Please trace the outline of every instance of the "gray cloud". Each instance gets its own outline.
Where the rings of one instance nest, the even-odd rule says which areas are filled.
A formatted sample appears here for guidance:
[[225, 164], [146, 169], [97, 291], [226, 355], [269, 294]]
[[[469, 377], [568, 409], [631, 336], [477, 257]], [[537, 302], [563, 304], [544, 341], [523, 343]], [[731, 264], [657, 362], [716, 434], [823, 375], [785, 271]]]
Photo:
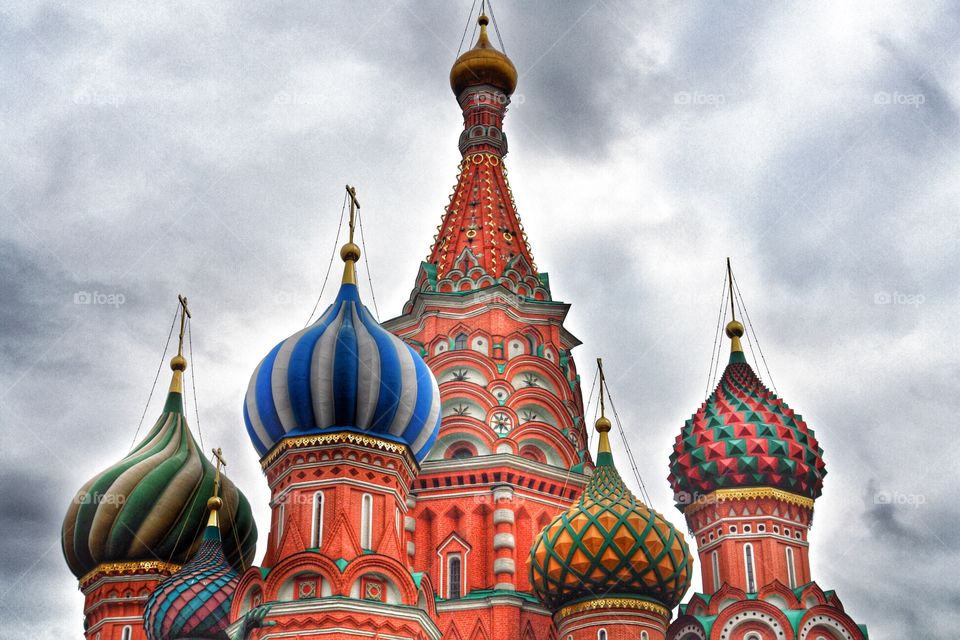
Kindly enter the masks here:
[[[677, 525], [665, 479], [672, 438], [704, 397], [725, 256], [730, 255], [777, 388], [818, 432], [830, 470], [812, 534], [814, 573], [876, 637], [953, 638], [958, 619], [955, 485], [958, 292], [957, 69], [953, 52], [960, 15], [949, 2], [916, 5], [719, 3], [650, 6], [604, 0], [594, 4], [497, 4], [501, 33], [522, 77], [506, 123], [511, 183], [540, 268], [549, 272], [555, 296], [574, 304], [567, 326], [586, 343], [575, 352], [588, 391], [594, 356], [603, 354], [612, 390], [651, 499]], [[19, 624], [11, 637], [79, 637], [82, 599], [58, 552], [60, 520], [72, 493], [90, 476], [125, 454], [137, 430], [180, 291], [191, 298], [199, 426], [190, 399], [190, 424], [227, 453], [230, 474], [254, 504], [261, 530], [268, 524], [266, 487], [242, 427], [240, 403], [249, 375], [268, 348], [303, 325], [319, 291], [334, 242], [343, 182], [358, 184], [364, 206], [367, 252], [382, 319], [400, 312], [453, 185], [461, 118], [446, 81], [465, 20], [466, 4], [385, 2], [188, 5], [184, 7], [23, 2], [0, 12], [0, 131], [5, 143], [0, 155], [0, 321], [0, 385], [0, 454], [4, 475], [0, 609]], [[80, 292], [124, 296], [123, 304], [76, 304]], [[145, 422], [154, 420], [169, 373], [164, 367]], [[874, 502], [877, 491], [910, 498], [923, 504]]]

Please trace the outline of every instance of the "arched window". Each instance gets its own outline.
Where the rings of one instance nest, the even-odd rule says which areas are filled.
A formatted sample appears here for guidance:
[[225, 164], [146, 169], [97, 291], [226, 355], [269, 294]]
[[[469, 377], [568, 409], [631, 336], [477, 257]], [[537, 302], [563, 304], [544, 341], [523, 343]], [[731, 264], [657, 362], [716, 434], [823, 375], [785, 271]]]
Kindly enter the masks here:
[[598, 630], [597, 635], [597, 640], [608, 640], [607, 630], [602, 628]]
[[467, 348], [467, 336], [464, 332], [456, 336], [454, 344], [454, 349], [458, 350], [462, 350]]
[[526, 337], [530, 354], [534, 356], [537, 352], [537, 338], [533, 333], [529, 333], [524, 337]]
[[362, 498], [361, 513], [360, 543], [362, 549], [372, 549], [372, 528], [373, 506], [373, 499], [371, 494], [363, 494]]
[[456, 599], [461, 597], [462, 565], [461, 557], [459, 553], [449, 553], [447, 561], [447, 599]]
[[720, 576], [719, 564], [718, 551], [714, 550], [711, 554], [711, 561], [713, 577], [713, 582], [714, 592], [718, 591], [721, 587]]
[[132, 636], [132, 627], [128, 625], [122, 628], [121, 636], [121, 640], [131, 640]]
[[640, 640], [649, 640], [649, 635], [647, 631], [642, 631], [640, 635]]
[[465, 447], [461, 447], [454, 450], [451, 457], [455, 459], [465, 459], [473, 457], [473, 452], [469, 448]]
[[313, 507], [313, 514], [312, 518], [313, 526], [311, 539], [312, 541], [312, 547], [318, 548], [322, 545], [323, 535], [324, 498], [323, 491], [319, 491], [314, 494]]
[[757, 591], [756, 586], [756, 582], [754, 562], [753, 549], [752, 545], [748, 543], [744, 547], [744, 556], [746, 579], [746, 591], [749, 593], [754, 593]]
[[794, 554], [794, 550], [788, 546], [786, 549], [786, 557], [789, 588], [793, 589], [796, 588], [796, 578]]

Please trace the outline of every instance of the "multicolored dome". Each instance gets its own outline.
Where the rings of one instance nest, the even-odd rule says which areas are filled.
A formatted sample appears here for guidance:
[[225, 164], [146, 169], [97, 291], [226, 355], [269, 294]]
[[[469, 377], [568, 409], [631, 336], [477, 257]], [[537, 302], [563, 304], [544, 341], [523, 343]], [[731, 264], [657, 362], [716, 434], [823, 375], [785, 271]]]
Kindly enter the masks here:
[[450, 83], [455, 95], [459, 96], [466, 87], [473, 85], [488, 84], [500, 89], [509, 96], [514, 92], [518, 78], [517, 70], [511, 60], [502, 52], [494, 48], [490, 42], [487, 33], [488, 17], [482, 14], [477, 21], [480, 26], [480, 33], [475, 46], [458, 57], [450, 71]]
[[774, 487], [814, 500], [820, 496], [826, 471], [821, 450], [812, 430], [788, 405], [765, 386], [746, 362], [739, 339], [743, 334], [743, 325], [733, 320], [727, 327], [727, 334], [733, 341], [730, 360], [715, 390], [686, 424], [676, 439], [670, 458], [670, 480], [678, 506], [682, 509], [702, 496], [719, 489], [758, 487]]
[[249, 436], [259, 454], [264, 457], [281, 439], [331, 432], [355, 431], [407, 445], [418, 462], [424, 458], [436, 439], [440, 423], [440, 399], [437, 381], [420, 356], [407, 344], [380, 326], [360, 300], [352, 264], [359, 257], [359, 250], [352, 242], [345, 246], [342, 255], [347, 263], [343, 283], [334, 302], [314, 324], [279, 343], [261, 362], [251, 378], [244, 406], [244, 416]]
[[[177, 355], [171, 362], [174, 373], [170, 391], [162, 414], [145, 438], [124, 458], [83, 485], [70, 505], [62, 526], [62, 550], [70, 570], [80, 579], [101, 564], [161, 560], [177, 564], [184, 564], [200, 545], [206, 518], [206, 500], [213, 488], [215, 469], [203, 455], [191, 433], [183, 412], [182, 374], [187, 362]], [[228, 537], [227, 556], [234, 566], [250, 566], [255, 552], [257, 532], [248, 501], [230, 480], [224, 477], [222, 484], [224, 507], [223, 528]]]
[[664, 518], [635, 497], [625, 485], [614, 465], [607, 434], [610, 428], [610, 420], [602, 417], [597, 423], [600, 445], [595, 472], [577, 503], [548, 524], [534, 541], [530, 556], [530, 579], [535, 593], [544, 604], [555, 611], [571, 603], [609, 597], [648, 599], [670, 610], [676, 606], [690, 586], [693, 560], [683, 536]]
[[[191, 560], [177, 572], [162, 582], [148, 599], [144, 612], [144, 624], [148, 640], [174, 640], [186, 638], [197, 639], [225, 640], [233, 594], [239, 581], [239, 575], [226, 560], [222, 549], [220, 531], [216, 523], [216, 509], [212, 509], [210, 522], [204, 532], [202, 544]], [[219, 498], [212, 498], [211, 502], [218, 506]]]

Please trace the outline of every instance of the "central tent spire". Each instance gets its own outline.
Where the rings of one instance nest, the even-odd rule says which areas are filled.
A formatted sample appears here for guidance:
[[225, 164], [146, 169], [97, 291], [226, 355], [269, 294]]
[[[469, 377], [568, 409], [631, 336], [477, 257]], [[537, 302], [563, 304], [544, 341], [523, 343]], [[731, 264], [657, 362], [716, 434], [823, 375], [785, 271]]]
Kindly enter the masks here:
[[[478, 18], [480, 33], [475, 46], [457, 58], [450, 72], [450, 84], [463, 112], [464, 129], [459, 138], [459, 148], [463, 157], [456, 186], [427, 261], [435, 267], [437, 280], [447, 277], [453, 272], [468, 272], [480, 266], [492, 284], [500, 281], [508, 270], [516, 270], [515, 281], [529, 276], [539, 278], [526, 235], [518, 216], [503, 161], [508, 149], [507, 139], [503, 131], [503, 120], [517, 83], [518, 73], [512, 61], [502, 52], [494, 48], [487, 35], [488, 17], [482, 14]], [[535, 280], [533, 288], [541, 286]]]

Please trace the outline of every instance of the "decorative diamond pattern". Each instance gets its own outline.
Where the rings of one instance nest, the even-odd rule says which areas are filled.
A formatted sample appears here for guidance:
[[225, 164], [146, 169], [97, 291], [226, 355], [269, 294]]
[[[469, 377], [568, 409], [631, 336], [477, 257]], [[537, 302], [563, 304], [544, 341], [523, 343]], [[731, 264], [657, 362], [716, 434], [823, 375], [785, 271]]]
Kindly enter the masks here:
[[812, 430], [786, 403], [765, 387], [747, 363], [734, 361], [727, 366], [715, 391], [685, 425], [677, 437], [670, 459], [670, 481], [677, 503], [681, 508], [693, 502], [697, 497], [721, 488], [748, 487], [773, 487], [814, 499], [820, 496], [826, 471], [820, 448]]
[[565, 604], [582, 598], [627, 595], [651, 598], [669, 608], [676, 606], [689, 587], [693, 561], [682, 535], [657, 513], [635, 498], [623, 482], [612, 463], [599, 463], [590, 482], [576, 505], [561, 514], [538, 535], [531, 552], [530, 577], [535, 593], [549, 607], [555, 610]]

